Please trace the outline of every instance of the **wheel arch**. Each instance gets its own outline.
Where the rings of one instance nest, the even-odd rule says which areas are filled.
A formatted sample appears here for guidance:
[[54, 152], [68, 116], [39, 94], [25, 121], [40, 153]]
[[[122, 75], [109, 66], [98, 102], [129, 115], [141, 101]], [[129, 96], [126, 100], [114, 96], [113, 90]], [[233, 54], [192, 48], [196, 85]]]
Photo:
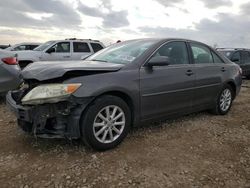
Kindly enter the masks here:
[[128, 106], [130, 110], [131, 116], [131, 126], [132, 126], [137, 123], [135, 116], [135, 112], [136, 110], [135, 105], [131, 96], [125, 92], [124, 91], [116, 90], [109, 90], [111, 91], [107, 91], [100, 93], [93, 98], [90, 103], [86, 106], [82, 112], [82, 114], [80, 120], [81, 122], [81, 120], [88, 109], [94, 102], [96, 99], [102, 96], [107, 95], [115, 96], [121, 98]]
[[134, 117], [135, 107], [132, 97], [125, 92], [117, 90], [112, 90], [114, 91], [107, 91], [98, 95], [94, 100], [99, 97], [106, 95], [109, 95], [116, 96], [122, 99], [128, 106], [131, 112], [131, 122], [134, 122]]

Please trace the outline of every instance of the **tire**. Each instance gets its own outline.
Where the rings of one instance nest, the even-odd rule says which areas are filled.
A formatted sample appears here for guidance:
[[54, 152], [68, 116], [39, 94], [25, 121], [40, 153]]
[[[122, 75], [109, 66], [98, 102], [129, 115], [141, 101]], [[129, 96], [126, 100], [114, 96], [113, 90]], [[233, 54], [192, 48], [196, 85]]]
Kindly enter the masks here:
[[[130, 129], [131, 125], [131, 112], [128, 106], [125, 101], [118, 97], [109, 95], [105, 95], [96, 99], [86, 110], [81, 119], [81, 127], [82, 139], [86, 145], [96, 150], [101, 151], [111, 149], [115, 147], [121, 143], [127, 135]], [[109, 116], [111, 120], [107, 120]]]
[[[234, 93], [232, 87], [230, 85], [226, 84], [221, 90], [217, 98], [213, 109], [212, 112], [213, 113], [217, 115], [226, 115], [230, 110], [232, 105]], [[224, 104], [223, 102], [224, 100]]]

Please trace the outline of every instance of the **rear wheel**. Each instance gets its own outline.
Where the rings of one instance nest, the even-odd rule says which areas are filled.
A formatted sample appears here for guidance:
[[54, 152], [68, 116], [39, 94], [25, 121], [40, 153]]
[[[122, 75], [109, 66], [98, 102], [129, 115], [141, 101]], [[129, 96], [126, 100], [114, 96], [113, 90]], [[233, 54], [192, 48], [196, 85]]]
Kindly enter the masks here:
[[131, 120], [131, 114], [130, 110], [128, 106], [121, 98], [114, 96], [109, 95], [105, 95], [95, 100], [91, 106], [87, 109], [83, 116], [81, 124], [82, 132], [82, 138], [86, 145], [87, 145], [94, 149], [99, 150], [107, 150], [115, 147], [122, 142], [127, 135], [130, 128]]
[[227, 84], [222, 88], [222, 89], [220, 93], [217, 98], [216, 103], [213, 110], [213, 113], [220, 115], [224, 115], [228, 113], [231, 107], [233, 99], [233, 91], [231, 86]]

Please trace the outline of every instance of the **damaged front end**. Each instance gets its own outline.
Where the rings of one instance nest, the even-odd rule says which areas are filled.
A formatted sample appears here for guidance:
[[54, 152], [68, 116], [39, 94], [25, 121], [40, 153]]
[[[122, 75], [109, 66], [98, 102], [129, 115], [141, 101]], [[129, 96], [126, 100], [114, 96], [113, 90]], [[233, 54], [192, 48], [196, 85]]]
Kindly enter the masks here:
[[[17, 118], [18, 124], [25, 131], [33, 134], [38, 137], [53, 138], [57, 138], [66, 137], [70, 139], [75, 139], [80, 138], [81, 134], [79, 123], [80, 123], [81, 115], [88, 104], [92, 101], [94, 97], [90, 96], [75, 97], [73, 93], [79, 88], [86, 87], [82, 85], [84, 76], [88, 76], [113, 72], [120, 70], [124, 66], [116, 64], [91, 61], [67, 61], [63, 62], [57, 61], [59, 62], [39, 62], [33, 63], [25, 68], [22, 72], [22, 76], [25, 83], [22, 86], [18, 91], [10, 91], [7, 95], [7, 105], [14, 111]], [[79, 83], [70, 82], [73, 78], [78, 78]]]
[[[26, 132], [30, 133], [37, 137], [48, 138], [61, 138], [76, 139], [81, 137], [79, 122], [81, 115], [83, 111], [92, 99], [90, 98], [79, 99], [69, 94], [62, 93], [62, 91], [58, 92], [62, 95], [61, 96], [42, 98], [43, 97], [41, 93], [45, 93], [46, 91], [42, 92], [41, 88], [37, 90], [37, 93], [31, 92], [43, 85], [33, 84], [28, 84], [30, 85], [16, 91], [10, 91], [7, 95], [6, 100], [7, 104], [15, 114], [17, 118], [18, 125]], [[52, 94], [56, 93], [47, 88], [48, 95]], [[72, 90], [72, 86], [68, 89]], [[58, 90], [58, 86], [56, 89]]]

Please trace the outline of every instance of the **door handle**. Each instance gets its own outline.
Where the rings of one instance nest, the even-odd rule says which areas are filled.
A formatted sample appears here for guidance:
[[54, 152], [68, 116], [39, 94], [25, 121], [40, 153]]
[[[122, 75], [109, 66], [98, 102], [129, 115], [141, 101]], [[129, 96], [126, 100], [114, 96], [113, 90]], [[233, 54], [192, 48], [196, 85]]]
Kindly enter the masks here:
[[223, 72], [227, 71], [226, 70], [225, 67], [222, 67], [221, 70]]
[[70, 58], [70, 56], [62, 56], [65, 58]]
[[186, 73], [187, 76], [190, 76], [194, 74], [192, 70], [187, 70]]

